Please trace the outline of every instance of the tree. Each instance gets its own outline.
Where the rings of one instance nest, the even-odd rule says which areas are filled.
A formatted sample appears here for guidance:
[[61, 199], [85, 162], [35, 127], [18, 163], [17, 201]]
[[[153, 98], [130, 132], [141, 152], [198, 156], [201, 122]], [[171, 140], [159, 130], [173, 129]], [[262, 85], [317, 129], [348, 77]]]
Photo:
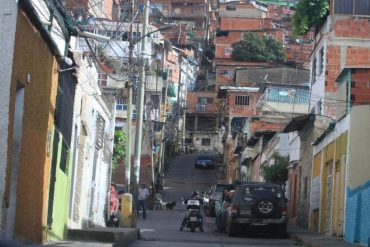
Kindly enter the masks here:
[[115, 131], [114, 140], [113, 156], [112, 160], [113, 164], [113, 168], [111, 169], [115, 170], [117, 168], [119, 160], [124, 160], [126, 156], [126, 147], [127, 137], [125, 133], [121, 130], [117, 130], [119, 131]]
[[300, 2], [296, 5], [295, 9], [296, 11], [292, 18], [293, 34], [297, 36], [305, 35], [311, 28], [316, 27], [320, 25], [327, 15], [329, 10], [329, 0], [300, 0]]
[[285, 54], [284, 49], [281, 43], [270, 37], [260, 37], [257, 33], [245, 32], [243, 40], [232, 44], [233, 49], [232, 54], [232, 58], [237, 61], [249, 61], [272, 62], [285, 62]]
[[274, 159], [274, 164], [270, 166], [263, 166], [261, 169], [262, 175], [266, 182], [276, 183], [277, 184], [284, 185], [285, 183], [288, 179], [288, 171], [289, 157], [282, 156], [277, 153], [275, 153], [272, 157], [273, 161]]

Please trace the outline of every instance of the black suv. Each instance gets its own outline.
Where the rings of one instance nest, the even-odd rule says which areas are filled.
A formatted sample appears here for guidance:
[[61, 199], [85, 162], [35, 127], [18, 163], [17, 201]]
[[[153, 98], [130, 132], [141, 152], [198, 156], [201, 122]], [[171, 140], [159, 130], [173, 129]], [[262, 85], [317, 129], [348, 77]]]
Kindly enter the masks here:
[[286, 200], [281, 186], [272, 183], [256, 182], [247, 182], [249, 183], [244, 183], [238, 186], [231, 204], [227, 211], [226, 230], [229, 236], [233, 236], [237, 235], [238, 231], [244, 228], [253, 227], [259, 227], [272, 228], [273, 232], [280, 237], [287, 237], [287, 226], [288, 220], [287, 213]]
[[211, 187], [204, 193], [203, 198], [203, 205], [205, 213], [208, 216], [215, 216], [215, 202], [221, 200], [222, 198], [223, 193], [224, 189], [230, 190], [234, 190], [234, 188], [235, 188], [233, 184], [216, 184]]

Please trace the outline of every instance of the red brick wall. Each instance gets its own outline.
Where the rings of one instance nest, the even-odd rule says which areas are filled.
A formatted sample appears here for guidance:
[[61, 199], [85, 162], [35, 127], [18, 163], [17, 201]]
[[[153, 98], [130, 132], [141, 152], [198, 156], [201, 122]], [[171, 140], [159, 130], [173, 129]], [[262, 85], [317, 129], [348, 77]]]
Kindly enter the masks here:
[[283, 129], [286, 124], [284, 123], [277, 123], [262, 121], [254, 121], [256, 122], [252, 122], [250, 125], [251, 132], [254, 133], [259, 130], [264, 130], [279, 131]]
[[220, 100], [216, 98], [216, 93], [214, 92], [188, 92], [187, 95], [187, 108], [188, 106], [187, 112], [190, 113], [198, 112], [196, 107], [197, 107], [199, 97], [213, 98], [213, 103], [211, 104], [207, 104], [206, 107], [206, 112], [209, 113], [218, 113], [217, 105]]
[[244, 18], [229, 18], [225, 17], [220, 19], [220, 29], [225, 31], [230, 30], [241, 30], [245, 31], [252, 30], [260, 30], [266, 28], [273, 28], [271, 19], [257, 18], [248, 18], [250, 19]]
[[[260, 93], [256, 93], [236, 92], [228, 92], [227, 98], [228, 98], [227, 102], [229, 102], [226, 104], [230, 107], [232, 116], [245, 117], [249, 117], [258, 114], [258, 112], [255, 112], [256, 105], [259, 98], [261, 94]], [[249, 96], [249, 105], [245, 106], [243, 106], [235, 105], [235, 97], [238, 96], [246, 96], [244, 95]]]
[[336, 83], [335, 81], [341, 72], [341, 46], [330, 45], [328, 46], [327, 47], [327, 57], [326, 74], [326, 78], [325, 85], [326, 83], [325, 90], [328, 92], [334, 92], [336, 89]]
[[354, 69], [352, 75], [352, 79], [353, 83], [351, 87], [351, 99], [352, 105], [369, 104], [370, 102], [370, 69]]
[[363, 38], [370, 38], [370, 20], [366, 18], [367, 19], [363, 19], [357, 18], [359, 19], [345, 19], [336, 21], [336, 23], [334, 29], [335, 36], [340, 37], [349, 37], [354, 38], [352, 37]]

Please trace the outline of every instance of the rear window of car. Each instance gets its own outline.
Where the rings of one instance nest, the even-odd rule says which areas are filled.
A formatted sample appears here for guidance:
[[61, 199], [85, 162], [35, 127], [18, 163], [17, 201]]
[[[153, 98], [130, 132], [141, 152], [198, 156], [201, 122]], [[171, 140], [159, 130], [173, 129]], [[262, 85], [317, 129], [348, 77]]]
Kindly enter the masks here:
[[282, 190], [280, 187], [274, 186], [245, 186], [243, 190], [243, 197], [254, 196], [252, 195], [263, 194], [274, 194], [279, 197], [280, 196], [282, 196]]

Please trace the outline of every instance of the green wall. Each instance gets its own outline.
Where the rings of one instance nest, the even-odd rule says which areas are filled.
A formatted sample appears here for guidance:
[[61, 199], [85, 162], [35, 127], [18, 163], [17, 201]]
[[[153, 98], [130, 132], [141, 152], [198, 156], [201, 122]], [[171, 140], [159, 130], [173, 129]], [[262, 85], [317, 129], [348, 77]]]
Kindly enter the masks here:
[[69, 206], [70, 181], [70, 175], [71, 173], [69, 167], [71, 167], [71, 155], [68, 155], [66, 173], [60, 169], [60, 165], [61, 159], [63, 136], [59, 133], [60, 137], [59, 140], [58, 150], [52, 150], [58, 152], [58, 159], [56, 171], [56, 177], [54, 197], [53, 208], [53, 219], [52, 228], [48, 232], [48, 240], [61, 240], [65, 239], [67, 231], [68, 212]]

